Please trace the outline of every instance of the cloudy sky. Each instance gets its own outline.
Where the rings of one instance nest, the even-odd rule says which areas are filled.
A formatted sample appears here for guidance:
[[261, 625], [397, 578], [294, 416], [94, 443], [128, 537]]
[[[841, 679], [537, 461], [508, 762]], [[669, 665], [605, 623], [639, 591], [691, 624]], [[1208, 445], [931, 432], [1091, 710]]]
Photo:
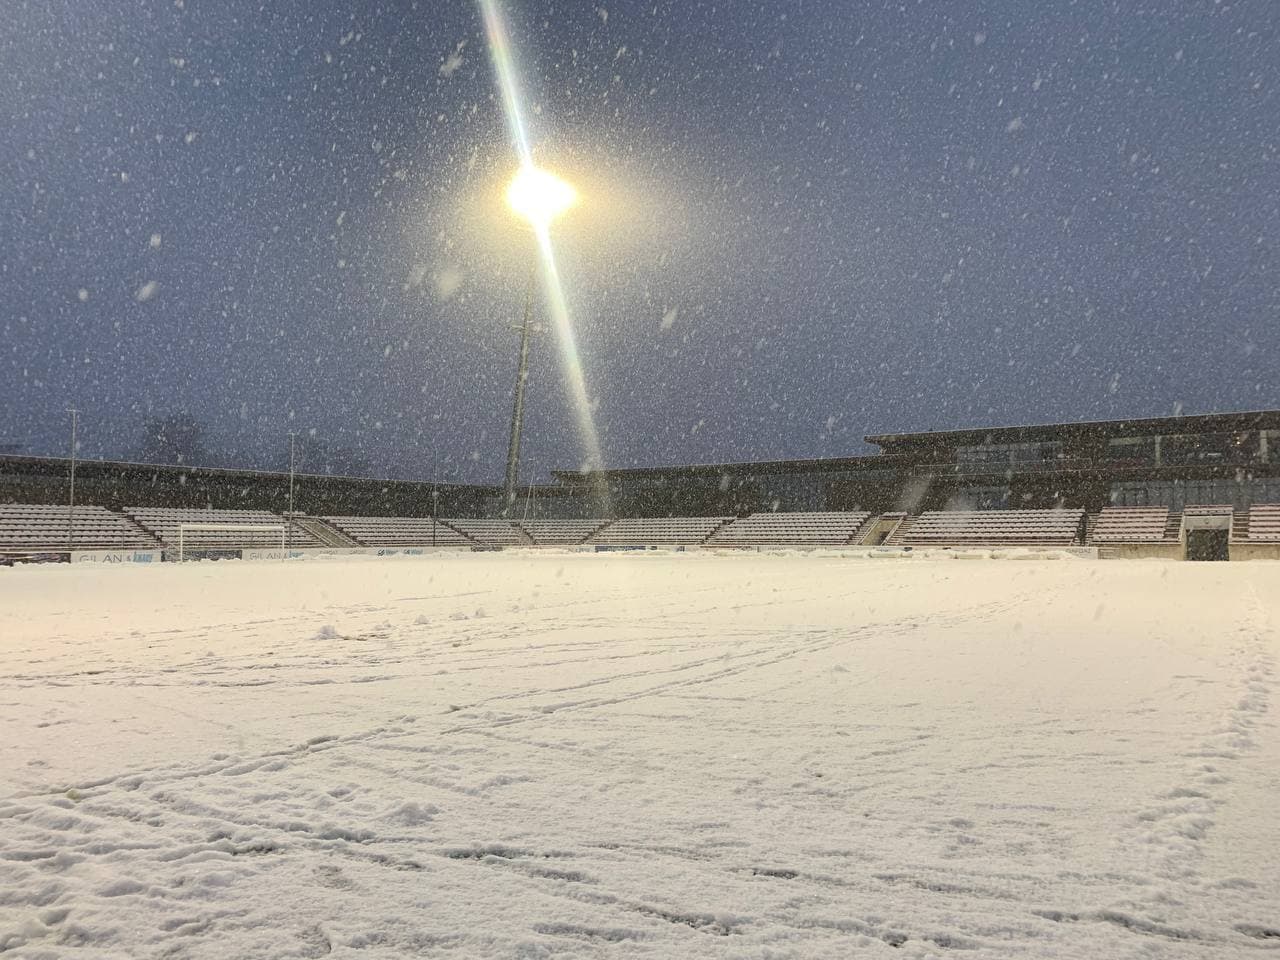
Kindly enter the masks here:
[[[539, 160], [578, 183], [583, 201], [555, 233], [606, 461], [614, 466], [861, 453], [864, 433], [1280, 406], [1280, 14], [1272, 0], [1036, 3], [1020, 0], [966, 2], [505, 0]], [[145, 419], [186, 411], [206, 424], [218, 459], [244, 466], [279, 466], [292, 429], [354, 450], [386, 474], [500, 481], [530, 238], [502, 207], [500, 190], [515, 166], [475, 4], [459, 0], [351, 4], [334, 0], [0, 0], [0, 291], [0, 436], [38, 454], [64, 452], [68, 406], [83, 409], [84, 454], [119, 458], [137, 452]], [[526, 438], [526, 479], [581, 460], [555, 338], [535, 342]]]

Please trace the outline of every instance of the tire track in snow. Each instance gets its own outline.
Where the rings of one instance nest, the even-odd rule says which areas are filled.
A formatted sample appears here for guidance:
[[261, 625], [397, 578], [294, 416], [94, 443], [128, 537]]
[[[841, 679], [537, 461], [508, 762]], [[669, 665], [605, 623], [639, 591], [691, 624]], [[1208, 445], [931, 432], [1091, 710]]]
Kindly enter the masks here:
[[[453, 857], [446, 848], [428, 845], [417, 861], [457, 863], [457, 869], [498, 868], [567, 902], [594, 902], [601, 911], [610, 913], [606, 920], [592, 924], [565, 921], [561, 927], [544, 924], [543, 932], [553, 936], [610, 938], [599, 933], [633, 928], [613, 920], [624, 909], [668, 927], [688, 927], [692, 935], [701, 935], [696, 927], [720, 925], [738, 930], [751, 930], [752, 921], [729, 918], [724, 923], [717, 914], [655, 906], [641, 897], [622, 897], [606, 890], [569, 893], [574, 883], [581, 885], [587, 881], [570, 877], [576, 871], [555, 869], [538, 874], [538, 861], [544, 857], [536, 851], [506, 850], [516, 856], [504, 856], [498, 848], [482, 845], [478, 856]], [[273, 817], [246, 818], [231, 802], [190, 809], [190, 830], [222, 822], [227, 829], [249, 831], [261, 838], [257, 846], [243, 838], [212, 840], [194, 844], [192, 850], [159, 851], [194, 858], [213, 852], [233, 858], [270, 858], [296, 851], [358, 859], [404, 872], [434, 869], [423, 862], [415, 862], [414, 857], [383, 850], [398, 842], [396, 836], [383, 833], [371, 837], [318, 836], [316, 830], [296, 830], [283, 826]], [[822, 628], [802, 643], [785, 650], [776, 649], [788, 642], [787, 631], [780, 628], [754, 634], [746, 641], [751, 646], [732, 664], [733, 672], [711, 671], [708, 675], [649, 685], [643, 690], [619, 692], [619, 697], [595, 697], [564, 709], [590, 710], [595, 706], [654, 697], [669, 691], [698, 686], [752, 670], [765, 670], [798, 657], [816, 654], [862, 640], [869, 636], [867, 632], [851, 633], [846, 627]], [[288, 767], [267, 769], [289, 750], [236, 758], [215, 769], [189, 771], [191, 776], [171, 781], [171, 785], [202, 777], [210, 781], [225, 778], [227, 782], [242, 784], [227, 795], [250, 809], [251, 804], [272, 805], [281, 801], [270, 796], [280, 788], [264, 782], [267, 773], [287, 783]], [[441, 730], [394, 731], [391, 721], [362, 733], [293, 748], [297, 755], [288, 759], [306, 766], [324, 763], [329, 771], [351, 767], [352, 753], [363, 747], [390, 747], [407, 740], [441, 741]], [[942, 949], [981, 945], [978, 939], [902, 922], [834, 919], [825, 928], [819, 919], [811, 924], [797, 923], [793, 914], [778, 913], [779, 926], [852, 932], [886, 941], [881, 935], [904, 938], [895, 947], [913, 939], [925, 949], [931, 944]], [[881, 869], [882, 877], [862, 889], [874, 889], [875, 884], [917, 891], [928, 898], [963, 899], [980, 896], [984, 888], [978, 883], [959, 883], [953, 874], [936, 870], [931, 876], [925, 868], [906, 871], [900, 867], [893, 875]], [[1002, 606], [982, 604], [975, 611], [957, 611], [950, 617], [932, 617], [900, 630], [959, 623], [975, 624], [1012, 608], [1014, 600]], [[714, 848], [703, 848], [704, 856], [696, 859], [713, 871], [738, 873], [742, 865], [734, 851], [715, 853]], [[811, 882], [805, 876], [786, 867], [766, 867], [758, 874], [743, 874], [762, 883]], [[150, 830], [145, 820], [154, 814], [151, 801], [121, 815], [145, 835]], [[624, 671], [600, 682], [626, 684], [669, 671]], [[88, 844], [85, 853], [97, 859], [118, 858], [127, 850]], [[153, 792], [158, 780], [138, 775], [143, 782], [119, 784], [120, 789], [130, 788], [135, 797], [142, 788]], [[557, 691], [539, 686], [503, 698], [542, 697]], [[641, 860], [650, 856], [679, 856], [674, 849], [649, 851]], [[392, 765], [378, 767], [379, 774], [407, 773]], [[556, 713], [537, 713], [529, 717], [530, 722], [554, 718]], [[140, 844], [130, 847], [140, 856], [155, 848]], [[723, 658], [704, 658], [700, 670], [723, 661]], [[902, 632], [882, 626], [867, 626], [888, 633]], [[496, 739], [493, 728], [485, 731], [487, 739]], [[116, 793], [116, 784], [102, 792]], [[134, 868], [144, 867], [143, 861], [134, 861]], [[314, 779], [314, 769], [302, 779]], [[654, 875], [666, 875], [661, 866]], [[577, 871], [582, 877], [588, 876], [586, 869]]]

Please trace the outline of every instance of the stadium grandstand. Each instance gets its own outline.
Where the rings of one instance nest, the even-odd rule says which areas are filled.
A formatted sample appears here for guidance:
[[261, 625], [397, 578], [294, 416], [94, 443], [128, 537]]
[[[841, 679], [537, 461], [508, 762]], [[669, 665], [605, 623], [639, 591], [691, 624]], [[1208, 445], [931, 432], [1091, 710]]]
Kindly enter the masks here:
[[125, 552], [163, 556], [223, 556], [255, 551], [483, 549], [551, 546], [625, 550], [641, 547], [728, 549], [854, 547], [894, 550], [991, 548], [1076, 549], [1107, 557], [1280, 558], [1280, 411], [1253, 412], [868, 436], [881, 452], [860, 457], [613, 469], [585, 478], [579, 471], [557, 471], [551, 484], [531, 487], [514, 517], [502, 517], [500, 487], [298, 474], [292, 478], [283, 473], [80, 460], [72, 508], [68, 460], [15, 455], [0, 456], [0, 556], [61, 560], [79, 554]]
[[[281, 514], [290, 510], [290, 473], [282, 472], [81, 459], [76, 460], [76, 501], [122, 510], [130, 506], [235, 510], [261, 510]], [[494, 488], [489, 486], [296, 473], [293, 477], [294, 509], [312, 515], [364, 515], [422, 517], [436, 513], [464, 516], [482, 516], [495, 495]], [[0, 454], [0, 503], [67, 504], [69, 497], [69, 458]]]
[[325, 516], [322, 520], [349, 539], [352, 545], [375, 547], [468, 546], [472, 543], [465, 535], [432, 517], [344, 516]]

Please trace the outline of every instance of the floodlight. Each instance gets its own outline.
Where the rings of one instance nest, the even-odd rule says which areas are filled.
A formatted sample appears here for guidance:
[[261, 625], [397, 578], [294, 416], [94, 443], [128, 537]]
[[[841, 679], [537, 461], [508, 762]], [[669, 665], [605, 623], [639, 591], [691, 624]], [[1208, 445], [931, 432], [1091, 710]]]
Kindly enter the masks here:
[[521, 167], [509, 185], [506, 194], [508, 204], [517, 213], [532, 224], [535, 228], [546, 229], [552, 221], [576, 203], [578, 195], [574, 187], [555, 174], [527, 163]]

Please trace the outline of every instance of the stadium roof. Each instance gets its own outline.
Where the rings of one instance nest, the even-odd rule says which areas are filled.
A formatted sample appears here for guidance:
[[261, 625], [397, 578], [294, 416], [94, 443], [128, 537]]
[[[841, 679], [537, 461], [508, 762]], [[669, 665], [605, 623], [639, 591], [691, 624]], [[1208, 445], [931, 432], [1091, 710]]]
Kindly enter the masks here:
[[655, 466], [613, 468], [587, 473], [574, 470], [552, 470], [553, 475], [562, 482], [585, 481], [587, 477], [600, 473], [610, 476], [670, 475], [674, 473], [698, 474], [752, 471], [764, 473], [807, 472], [824, 469], [843, 470], [875, 469], [895, 465], [898, 458], [887, 454], [873, 454], [864, 456], [743, 461]]
[[971, 443], [1009, 442], [1060, 439], [1066, 434], [1088, 433], [1103, 436], [1136, 436], [1156, 434], [1176, 434], [1269, 429], [1280, 429], [1280, 410], [1261, 410], [1145, 418], [1136, 418], [996, 427], [980, 427], [950, 430], [876, 435], [864, 437], [868, 442], [884, 447], [927, 444], [932, 446]]
[[[652, 476], [798, 472], [872, 470], [918, 462], [921, 448], [935, 448], [971, 444], [1058, 440], [1083, 434], [1101, 437], [1280, 429], [1280, 409], [1158, 417], [988, 427], [865, 436], [866, 441], [881, 447], [883, 452], [862, 456], [730, 462], [611, 468], [601, 471], [605, 476], [618, 478]], [[589, 474], [571, 470], [552, 470], [553, 476], [562, 484], [585, 483]]]
[[[287, 479], [290, 472], [237, 468], [212, 467], [192, 464], [161, 464], [131, 461], [116, 461], [92, 458], [76, 458], [77, 470], [102, 470], [115, 472], [134, 471], [146, 471], [170, 474], [196, 474], [213, 477], [255, 479]], [[402, 478], [349, 476], [336, 474], [311, 474], [298, 471], [294, 473], [295, 480], [351, 481], [360, 483], [411, 484], [418, 486], [449, 488], [488, 488], [493, 485]], [[68, 470], [71, 460], [66, 457], [19, 455], [0, 453], [0, 466], [7, 469], [28, 468], [34, 471], [43, 468], [60, 471]]]

